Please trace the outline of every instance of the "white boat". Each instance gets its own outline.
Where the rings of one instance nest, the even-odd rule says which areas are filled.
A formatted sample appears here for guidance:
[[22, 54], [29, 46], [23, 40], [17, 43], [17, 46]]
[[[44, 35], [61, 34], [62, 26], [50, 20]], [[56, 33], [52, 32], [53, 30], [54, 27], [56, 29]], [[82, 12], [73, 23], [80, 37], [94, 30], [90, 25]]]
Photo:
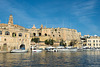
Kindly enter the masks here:
[[44, 49], [47, 51], [50, 52], [57, 52], [56, 48], [51, 46]]
[[65, 47], [69, 50], [67, 51], [77, 51], [77, 48], [75, 47]]
[[32, 52], [42, 52], [44, 50], [40, 49], [37, 45], [35, 46], [30, 47], [32, 48]]
[[90, 47], [87, 46], [83, 47], [84, 52], [85, 51], [90, 51], [94, 49], [92, 48], [88, 48]]
[[93, 50], [100, 51], [100, 48], [93, 48]]
[[28, 50], [16, 49], [9, 51], [12, 53], [24, 53], [28, 52]]
[[68, 49], [63, 46], [60, 46], [56, 47], [56, 48], [58, 52], [62, 51], [65, 52], [63, 51], [68, 51]]

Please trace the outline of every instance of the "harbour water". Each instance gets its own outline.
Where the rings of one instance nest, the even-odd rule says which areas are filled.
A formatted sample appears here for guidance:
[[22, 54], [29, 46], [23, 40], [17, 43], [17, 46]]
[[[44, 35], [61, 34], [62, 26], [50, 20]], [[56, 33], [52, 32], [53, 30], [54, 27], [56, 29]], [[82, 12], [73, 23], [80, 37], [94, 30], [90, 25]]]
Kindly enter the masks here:
[[36, 53], [30, 53], [32, 52], [24, 53], [0, 53], [0, 67], [100, 67], [100, 51], [86, 51], [70, 52], [48, 52], [42, 51], [44, 52]]

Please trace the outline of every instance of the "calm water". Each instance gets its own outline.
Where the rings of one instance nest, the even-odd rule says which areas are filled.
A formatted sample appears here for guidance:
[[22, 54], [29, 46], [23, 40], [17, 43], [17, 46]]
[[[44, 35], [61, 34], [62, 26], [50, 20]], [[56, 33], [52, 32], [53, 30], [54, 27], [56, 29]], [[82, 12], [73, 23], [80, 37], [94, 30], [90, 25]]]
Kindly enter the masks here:
[[33, 53], [0, 53], [0, 67], [100, 67], [100, 51], [84, 51], [82, 52], [49, 52]]

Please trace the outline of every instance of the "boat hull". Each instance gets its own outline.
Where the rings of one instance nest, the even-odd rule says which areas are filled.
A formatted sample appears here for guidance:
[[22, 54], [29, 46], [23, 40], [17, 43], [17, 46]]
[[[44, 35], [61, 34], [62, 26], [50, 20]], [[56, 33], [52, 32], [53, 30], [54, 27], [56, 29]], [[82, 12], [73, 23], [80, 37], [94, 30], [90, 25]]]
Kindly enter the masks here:
[[32, 50], [32, 52], [42, 52], [42, 50]]
[[27, 53], [29, 51], [25, 50], [13, 50], [9, 53]]

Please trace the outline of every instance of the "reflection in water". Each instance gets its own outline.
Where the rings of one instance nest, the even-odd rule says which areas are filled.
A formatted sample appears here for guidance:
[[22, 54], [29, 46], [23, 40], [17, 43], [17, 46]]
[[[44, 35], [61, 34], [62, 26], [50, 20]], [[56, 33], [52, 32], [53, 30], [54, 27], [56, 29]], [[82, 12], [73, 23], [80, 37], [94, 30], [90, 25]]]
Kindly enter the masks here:
[[100, 51], [89, 51], [85, 52], [87, 51], [79, 52], [44, 52], [46, 51], [39, 53], [0, 53], [0, 66], [5, 67], [100, 67]]

